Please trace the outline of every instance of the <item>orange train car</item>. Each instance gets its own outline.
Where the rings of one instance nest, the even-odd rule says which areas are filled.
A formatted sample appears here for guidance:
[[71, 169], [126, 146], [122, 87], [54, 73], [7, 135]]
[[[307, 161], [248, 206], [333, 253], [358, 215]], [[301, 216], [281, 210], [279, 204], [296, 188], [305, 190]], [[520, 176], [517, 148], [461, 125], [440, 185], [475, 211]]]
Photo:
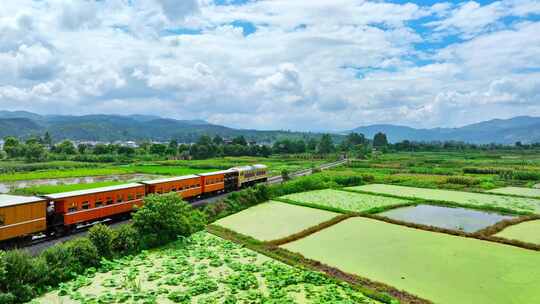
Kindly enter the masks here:
[[229, 172], [229, 170], [225, 170], [223, 171], [204, 173], [197, 174], [201, 177], [202, 193], [205, 194], [223, 192], [225, 189], [225, 174]]
[[183, 199], [187, 199], [199, 196], [202, 194], [202, 190], [201, 177], [196, 175], [188, 175], [186, 176], [176, 177], [146, 181], [140, 182], [146, 186], [146, 194], [159, 194], [171, 192], [177, 192]]
[[78, 224], [82, 224], [95, 221], [102, 219], [130, 213], [134, 208], [134, 206], [141, 206], [143, 198], [145, 194], [145, 186], [138, 183], [131, 183], [122, 185], [97, 188], [85, 190], [68, 192], [46, 195], [45, 198], [51, 202], [53, 207], [49, 216], [49, 226], [54, 226], [56, 231], [61, 227], [64, 229], [69, 230]]
[[46, 216], [46, 200], [38, 197], [30, 197], [7, 195], [0, 195], [0, 241], [30, 237], [34, 234], [46, 231], [47, 227]]

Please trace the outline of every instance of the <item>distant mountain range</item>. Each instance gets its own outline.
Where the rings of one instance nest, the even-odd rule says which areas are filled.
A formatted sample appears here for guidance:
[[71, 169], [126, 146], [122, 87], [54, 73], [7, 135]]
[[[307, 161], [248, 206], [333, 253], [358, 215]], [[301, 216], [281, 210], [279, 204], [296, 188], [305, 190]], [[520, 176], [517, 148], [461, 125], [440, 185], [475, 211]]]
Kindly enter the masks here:
[[79, 116], [57, 115], [43, 115], [22, 111], [0, 111], [0, 138], [7, 136], [27, 137], [34, 135], [42, 136], [45, 132], [49, 132], [55, 141], [66, 139], [96, 141], [139, 140], [152, 140], [167, 141], [173, 138], [181, 142], [194, 142], [203, 134], [212, 136], [217, 135], [228, 138], [241, 135], [245, 136], [249, 140], [256, 140], [260, 142], [270, 142], [283, 138], [300, 138], [320, 135], [321, 134], [283, 131], [265, 131], [242, 129], [235, 129], [209, 123], [202, 120], [176, 120], [147, 115], [132, 115], [128, 116], [112, 115], [89, 115]]
[[[212, 136], [217, 135], [228, 138], [241, 135], [250, 140], [255, 140], [259, 142], [270, 142], [284, 138], [300, 138], [319, 137], [320, 133], [293, 132], [280, 130], [272, 131], [265, 131], [245, 129], [236, 129], [214, 124], [201, 120], [177, 120], [148, 115], [132, 115], [128, 116], [112, 115], [88, 115], [80, 116], [58, 115], [43, 115], [22, 111], [0, 111], [0, 138], [7, 136], [27, 137], [33, 135], [43, 135], [47, 130], [52, 136], [55, 141], [66, 139], [100, 141], [133, 140], [152, 140], [167, 141], [173, 138], [183, 142], [194, 142], [203, 134]], [[513, 144], [518, 141], [525, 143], [540, 142], [540, 117], [521, 116], [505, 120], [496, 119], [456, 128], [415, 129], [410, 127], [387, 124], [383, 124], [364, 126], [335, 135], [334, 139], [339, 139], [342, 135], [352, 132], [363, 133], [366, 137], [371, 138], [378, 132], [386, 133], [389, 141], [394, 143], [404, 140], [431, 142], [432, 141], [459, 141], [483, 144], [492, 143]]]
[[491, 143], [512, 144], [518, 141], [526, 143], [540, 142], [540, 117], [521, 116], [508, 119], [495, 119], [483, 122], [468, 125], [458, 128], [447, 128], [417, 129], [409, 127], [385, 124], [362, 126], [350, 131], [362, 133], [367, 137], [371, 138], [378, 132], [382, 132], [386, 134], [390, 142], [397, 142], [405, 140], [418, 141], [460, 141], [472, 143], [485, 144]]

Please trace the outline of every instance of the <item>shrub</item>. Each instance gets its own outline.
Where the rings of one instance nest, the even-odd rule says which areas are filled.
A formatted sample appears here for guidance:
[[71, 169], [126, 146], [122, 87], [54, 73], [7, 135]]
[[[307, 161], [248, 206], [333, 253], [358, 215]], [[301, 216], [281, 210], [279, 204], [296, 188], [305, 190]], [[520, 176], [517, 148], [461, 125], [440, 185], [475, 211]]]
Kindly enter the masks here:
[[115, 254], [125, 255], [135, 253], [140, 249], [140, 243], [139, 236], [136, 229], [130, 224], [122, 226], [118, 229], [114, 231], [114, 234], [112, 242], [112, 249]]
[[0, 264], [4, 275], [0, 278], [0, 291], [13, 295], [17, 300], [17, 302], [25, 302], [29, 301], [36, 296], [41, 286], [37, 285], [43, 280], [44, 273], [42, 267], [37, 268], [34, 260], [27, 252], [19, 250], [11, 250], [4, 253], [0, 256], [1, 260]]
[[63, 244], [59, 244], [48, 248], [40, 254], [43, 259], [44, 259], [50, 270], [48, 274], [49, 278], [51, 284], [57, 284], [61, 282], [69, 280], [75, 277], [75, 270], [72, 268], [76, 268], [74, 262], [73, 256], [71, 252], [67, 246]]
[[7, 304], [12, 304], [16, 303], [16, 297], [11, 293], [6, 293], [0, 292], [0, 303]]
[[102, 224], [98, 224], [89, 229], [88, 238], [94, 245], [97, 249], [98, 254], [102, 257], [108, 258], [112, 256], [112, 248], [111, 250], [112, 245], [113, 233], [112, 229]]
[[79, 268], [73, 268], [74, 271], [78, 273], [82, 273], [86, 268], [91, 267], [96, 267], [100, 265], [100, 256], [97, 248], [92, 241], [88, 238], [78, 238], [73, 240], [66, 243], [65, 244], [74, 260], [76, 260], [78, 264]]
[[179, 197], [175, 192], [162, 195], [150, 195], [144, 198], [144, 205], [133, 214], [133, 227], [140, 233], [144, 247], [152, 247], [161, 245], [176, 239], [180, 236], [188, 236], [195, 232], [202, 230], [206, 224], [206, 215], [200, 211], [193, 208]]

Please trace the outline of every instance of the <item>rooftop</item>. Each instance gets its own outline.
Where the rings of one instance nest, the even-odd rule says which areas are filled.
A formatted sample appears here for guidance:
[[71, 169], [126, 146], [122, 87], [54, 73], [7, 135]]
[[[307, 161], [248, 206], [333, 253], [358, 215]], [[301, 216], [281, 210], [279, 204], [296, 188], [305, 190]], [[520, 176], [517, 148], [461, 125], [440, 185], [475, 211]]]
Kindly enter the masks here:
[[37, 202], [46, 200], [44, 199], [39, 197], [29, 196], [19, 196], [0, 194], [0, 208], [3, 207], [13, 206], [18, 205]]
[[91, 189], [82, 190], [66, 192], [46, 195], [43, 196], [52, 200], [84, 195], [91, 194], [114, 191], [119, 190], [126, 189], [143, 186], [142, 184], [138, 183], [128, 183], [130, 184], [125, 184], [113, 186], [103, 187]]
[[188, 179], [199, 178], [199, 176], [195, 175], [188, 175], [184, 176], [175, 177], [167, 178], [152, 180], [139, 182], [142, 184], [151, 185], [169, 182], [179, 181]]

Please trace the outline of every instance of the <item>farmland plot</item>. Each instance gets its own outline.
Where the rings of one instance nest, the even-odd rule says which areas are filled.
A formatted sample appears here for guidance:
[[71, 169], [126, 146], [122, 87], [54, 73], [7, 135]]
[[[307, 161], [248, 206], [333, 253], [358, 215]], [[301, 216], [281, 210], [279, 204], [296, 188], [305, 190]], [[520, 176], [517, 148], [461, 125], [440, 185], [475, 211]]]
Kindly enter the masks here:
[[167, 248], [141, 254], [130, 259], [126, 258], [106, 264], [108, 272], [82, 277], [63, 285], [59, 289], [33, 301], [33, 303], [53, 304], [98, 303], [229, 303], [356, 303], [375, 304], [379, 302], [370, 299], [347, 284], [337, 283], [319, 273], [293, 268], [244, 248], [236, 244], [202, 232], [193, 236], [185, 246], [179, 242]]
[[498, 237], [506, 238], [534, 244], [540, 244], [540, 220], [535, 220], [533, 221], [529, 221], [520, 223], [516, 225], [510, 226], [506, 228], [502, 231], [495, 235]]
[[449, 202], [464, 205], [471, 205], [480, 207], [503, 208], [510, 211], [525, 213], [540, 213], [540, 200], [535, 199], [476, 193], [435, 189], [420, 188], [381, 184], [366, 185], [348, 188], [348, 189], [360, 191], [398, 196], [408, 198], [417, 198], [436, 201]]
[[402, 289], [438, 304], [461, 304], [465, 303], [486, 304], [509, 304], [540, 303], [540, 254], [534, 251], [500, 244], [410, 228], [365, 218], [351, 218], [317, 233], [283, 246], [285, 248], [347, 272], [355, 274]]
[[283, 238], [308, 228], [329, 220], [339, 215], [337, 213], [272, 201], [270, 202], [261, 204], [219, 220], [215, 224], [262, 241], [269, 241]]
[[286, 195], [281, 198], [312, 206], [346, 211], [359, 212], [371, 211], [383, 209], [387, 207], [409, 204], [413, 202], [404, 199], [390, 198], [367, 194], [355, 193], [330, 189], [325, 189]]
[[540, 198], [540, 189], [535, 188], [513, 187], [502, 187], [504, 188], [499, 188], [487, 191], [487, 192], [500, 194], [519, 195], [517, 196], [535, 197]]

